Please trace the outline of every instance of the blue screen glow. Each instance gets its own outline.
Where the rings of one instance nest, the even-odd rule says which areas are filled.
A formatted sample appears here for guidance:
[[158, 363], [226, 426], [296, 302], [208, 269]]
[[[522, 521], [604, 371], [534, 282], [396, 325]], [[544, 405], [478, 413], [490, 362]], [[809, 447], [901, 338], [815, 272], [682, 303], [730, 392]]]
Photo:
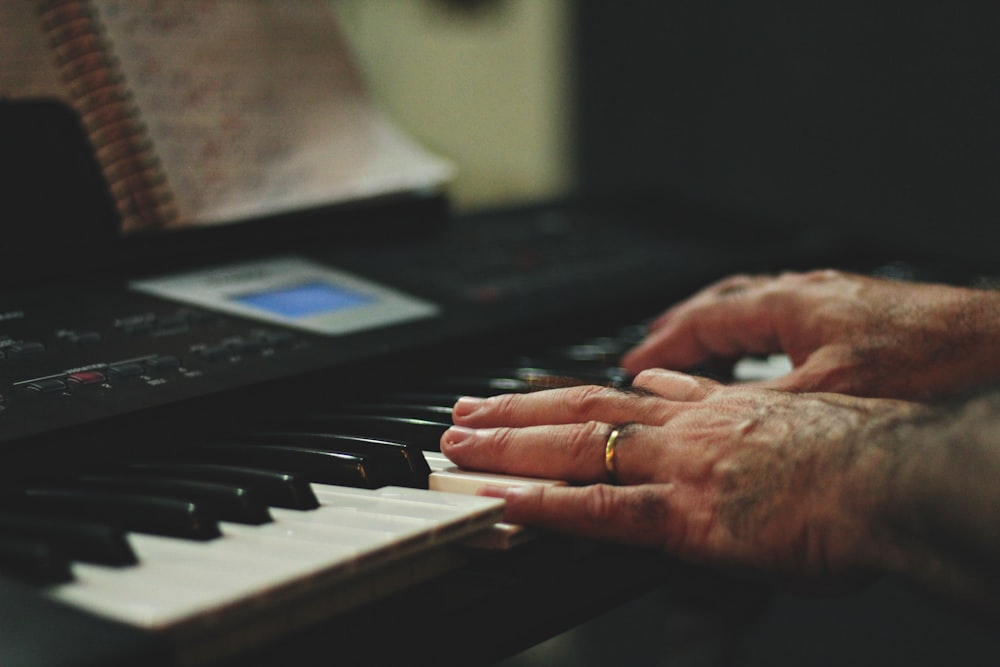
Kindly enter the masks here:
[[273, 314], [293, 319], [340, 311], [369, 304], [375, 301], [373, 297], [323, 282], [311, 282], [284, 288], [236, 296], [232, 297], [234, 301]]

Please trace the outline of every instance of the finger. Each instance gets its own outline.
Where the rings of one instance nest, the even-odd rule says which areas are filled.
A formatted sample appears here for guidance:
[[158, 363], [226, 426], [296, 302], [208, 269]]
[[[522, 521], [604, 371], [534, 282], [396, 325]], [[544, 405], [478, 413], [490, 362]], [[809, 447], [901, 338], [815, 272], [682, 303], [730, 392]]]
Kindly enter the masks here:
[[[684, 373], [662, 369], [648, 369], [638, 374], [633, 381], [632, 386], [649, 391], [669, 401], [691, 402], [703, 400], [724, 385], [710, 379], [689, 375]], [[674, 412], [661, 408], [660, 413]]]
[[495, 428], [473, 429], [462, 426], [452, 426], [441, 437], [441, 452], [459, 467], [507, 474], [565, 480], [580, 483], [592, 483], [607, 480], [605, 448], [613, 427], [603, 422], [589, 422], [581, 424], [534, 426], [521, 428]]
[[516, 524], [531, 525], [590, 538], [641, 546], [665, 547], [672, 541], [670, 535], [684, 534], [684, 517], [670, 515], [670, 485], [648, 485], [625, 487], [598, 484], [585, 487], [519, 487], [509, 488], [487, 487], [482, 494], [502, 498], [506, 501], [504, 520]]
[[661, 328], [667, 324], [675, 315], [691, 305], [707, 300], [713, 300], [720, 296], [735, 294], [760, 285], [772, 280], [770, 276], [741, 274], [728, 277], [718, 281], [704, 288], [680, 303], [670, 308], [655, 319], [649, 325], [647, 329], [651, 332]]
[[599, 421], [612, 424], [625, 422], [662, 423], [664, 415], [662, 398], [637, 392], [589, 385], [521, 394], [508, 394], [487, 398], [461, 397], [453, 408], [452, 417], [455, 424], [477, 428], [496, 426], [519, 427], [550, 424], [570, 424], [591, 421]]
[[778, 329], [782, 306], [779, 299], [766, 298], [769, 291], [763, 283], [756, 288], [743, 291], [710, 295], [679, 308], [663, 326], [650, 332], [644, 340], [622, 357], [621, 363], [627, 372], [636, 374], [647, 368], [659, 367], [676, 368], [689, 368], [712, 358], [735, 358], [749, 353], [764, 354], [782, 351]]
[[866, 369], [851, 365], [844, 361], [851, 355], [842, 346], [830, 345], [816, 350], [801, 364], [785, 375], [753, 384], [758, 387], [798, 393], [819, 391], [828, 392], [838, 392], [850, 394], [858, 393], [867, 384], [868, 374]]

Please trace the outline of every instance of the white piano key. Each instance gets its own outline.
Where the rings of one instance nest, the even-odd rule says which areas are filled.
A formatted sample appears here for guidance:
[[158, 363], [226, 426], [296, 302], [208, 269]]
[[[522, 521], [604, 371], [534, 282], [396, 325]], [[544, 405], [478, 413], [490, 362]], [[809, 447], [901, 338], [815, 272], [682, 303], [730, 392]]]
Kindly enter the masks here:
[[320, 503], [340, 509], [382, 515], [413, 518], [436, 522], [468, 518], [470, 512], [474, 515], [495, 513], [503, 508], [503, 501], [492, 498], [471, 498], [467, 496], [435, 493], [424, 489], [414, 489], [406, 487], [385, 486], [372, 493], [364, 493], [365, 489], [353, 489], [345, 487], [321, 487], [314, 484], [313, 489]]
[[[323, 504], [317, 509], [306, 511], [272, 508], [273, 523], [258, 525], [221, 523], [223, 538], [201, 542], [138, 534], [128, 536], [141, 562], [136, 567], [112, 568], [94, 565], [74, 565], [77, 581], [53, 588], [50, 597], [129, 624], [152, 629], [174, 626], [216, 613], [230, 605], [258, 602], [271, 593], [311, 582], [319, 575], [327, 582], [343, 581], [353, 595], [401, 586], [414, 575], [410, 568], [387, 570], [382, 566], [400, 562], [440, 542], [442, 535], [460, 526], [466, 534], [489, 527], [502, 513], [503, 502], [491, 499], [465, 499], [425, 490], [384, 488], [376, 491], [314, 485]], [[357, 578], [368, 569], [379, 570], [384, 573], [373, 578], [369, 586]], [[378, 576], [395, 577], [391, 580], [379, 581]]]
[[449, 533], [469, 521], [481, 521], [490, 516], [501, 518], [503, 505], [503, 500], [437, 493], [432, 491], [402, 487], [384, 487], [373, 492], [360, 489], [352, 489], [337, 487], [313, 487], [321, 503], [347, 511], [354, 511], [367, 515], [405, 517], [432, 521], [435, 525], [434, 534]]
[[316, 519], [329, 523], [324, 524], [301, 520], [287, 517], [284, 511], [275, 513], [275, 519], [281, 519], [278, 530], [285, 530], [291, 539], [333, 545], [353, 546], [358, 552], [377, 552], [381, 556], [386, 549], [409, 550], [431, 544], [436, 527], [432, 522], [404, 517], [386, 517], [374, 515], [360, 515], [356, 512], [323, 507], [321, 516]]
[[500, 522], [494, 524], [486, 530], [475, 533], [462, 541], [463, 546], [486, 550], [506, 550], [511, 549], [532, 539], [537, 531], [522, 525]]
[[537, 486], [566, 486], [566, 481], [516, 476], [464, 470], [454, 467], [433, 471], [429, 478], [429, 488], [434, 490], [462, 494], [474, 495], [487, 486], [514, 487]]
[[501, 513], [504, 505], [503, 501], [496, 498], [480, 497], [404, 487], [394, 487], [389, 486], [378, 489], [375, 493], [382, 498], [400, 500], [409, 502], [430, 503], [440, 507], [447, 506], [459, 512], [479, 511], [481, 513]]
[[[431, 490], [460, 494], [475, 495], [485, 486], [499, 486], [503, 487], [532, 485], [555, 486], [566, 486], [566, 481], [515, 476], [464, 470], [458, 468], [442, 454], [435, 452], [427, 452], [425, 457], [431, 470], [428, 483]], [[521, 525], [499, 522], [487, 530], [477, 533], [463, 541], [463, 545], [480, 549], [504, 550], [512, 548], [531, 539], [535, 532]]]
[[425, 459], [431, 471], [432, 472], [453, 467], [454, 467], [454, 463], [443, 454], [439, 452], [427, 451], [429, 452], [423, 452]]
[[48, 594], [52, 599], [79, 607], [102, 616], [140, 627], [155, 629], [163, 627], [172, 621], [193, 615], [210, 603], [211, 593], [203, 591], [202, 600], [191, 600], [191, 590], [177, 587], [171, 580], [151, 580], [135, 573], [142, 571], [140, 566], [124, 569], [118, 572], [118, 576], [100, 576], [98, 566], [82, 565], [74, 568], [76, 581], [52, 589]]
[[[307, 563], [293, 556], [286, 559], [264, 558], [259, 552], [249, 559], [244, 545], [231, 540], [219, 539], [204, 543], [193, 542], [153, 545], [147, 542], [137, 549], [143, 559], [138, 566], [116, 569], [81, 564], [73, 566], [77, 581], [52, 590], [53, 597], [85, 607], [95, 612], [141, 627], [160, 628], [253, 597], [290, 578], [301, 577], [324, 565], [323, 561]], [[334, 562], [337, 554], [329, 553], [327, 563]]]
[[345, 549], [355, 552], [360, 552], [375, 544], [398, 539], [403, 532], [410, 533], [424, 529], [426, 524], [415, 525], [411, 522], [401, 526], [398, 521], [391, 525], [360, 524], [355, 513], [345, 514], [323, 509], [303, 518], [296, 517], [291, 510], [277, 510], [272, 512], [275, 523], [258, 526], [227, 524], [224, 529], [225, 536], [239, 536], [276, 544], [279, 548], [293, 546], [297, 548], [313, 547], [321, 551], [332, 549]]
[[[315, 566], [292, 559], [270, 563], [270, 568], [264, 567], [265, 561], [259, 557], [248, 559], [238, 544], [220, 538], [206, 543], [193, 542], [153, 546], [147, 543], [140, 549], [146, 559], [136, 566], [116, 569], [84, 564], [73, 565], [77, 581], [52, 590], [52, 595], [60, 600], [74, 602], [95, 612], [142, 627], [158, 628], [213, 611], [239, 601], [243, 603], [287, 578], [299, 576], [314, 570]], [[228, 568], [219, 567], [224, 559], [231, 560]]]
[[750, 382], [776, 379], [790, 373], [794, 367], [792, 362], [786, 354], [772, 354], [765, 358], [749, 357], [738, 360], [734, 365], [732, 372], [734, 380], [738, 382]]
[[223, 524], [225, 538], [205, 543], [184, 541], [148, 535], [131, 535], [130, 539], [140, 563], [165, 562], [195, 566], [209, 570], [224, 570], [234, 568], [253, 568], [259, 571], [282, 569], [294, 570], [303, 567], [322, 567], [336, 560], [357, 554], [357, 549], [344, 547], [338, 549], [328, 545], [314, 546], [297, 544], [292, 549], [288, 540], [259, 533], [239, 534], [240, 529], [253, 527], [234, 524]]

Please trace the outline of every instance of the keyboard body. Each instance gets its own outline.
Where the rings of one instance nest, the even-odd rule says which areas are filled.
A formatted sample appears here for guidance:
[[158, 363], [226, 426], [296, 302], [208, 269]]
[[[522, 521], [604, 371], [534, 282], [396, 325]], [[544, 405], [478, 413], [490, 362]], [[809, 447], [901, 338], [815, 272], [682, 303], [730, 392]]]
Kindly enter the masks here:
[[[37, 487], [90, 471], [177, 453], [220, 431], [274, 421], [295, 426], [296, 415], [341, 411], [342, 406], [402, 393], [461, 394], [476, 390], [446, 382], [460, 378], [489, 379], [494, 369], [516, 367], [532, 356], [610, 337], [735, 266], [732, 257], [670, 240], [656, 226], [590, 219], [555, 206], [486, 215], [460, 221], [436, 239], [302, 249], [302, 256], [355, 273], [439, 305], [437, 317], [332, 338], [128, 291], [124, 280], [49, 286], [0, 294], [0, 461], [10, 488]], [[312, 482], [322, 507], [310, 514], [272, 507], [269, 527], [219, 523], [229, 542], [181, 543], [159, 536], [133, 533], [130, 539], [141, 563], [126, 573], [74, 560], [72, 582], [38, 585], [0, 574], [0, 613], [6, 625], [26, 598], [37, 617], [21, 621], [20, 632], [0, 636], [0, 662], [7, 664], [122, 664], [221, 665], [253, 658], [282, 665], [291, 653], [304, 665], [315, 649], [335, 647], [355, 665], [432, 653], [443, 664], [483, 664], [520, 650], [649, 588], [663, 577], [662, 563], [639, 552], [543, 534], [515, 548], [496, 550], [469, 547], [469, 539], [499, 521], [503, 507], [484, 499], [426, 500], [438, 492], [411, 488], [344, 488]], [[96, 625], [110, 637], [101, 643], [105, 654], [80, 649], [65, 663], [66, 648], [45, 643], [43, 628], [56, 629], [94, 649], [71, 628]], [[317, 547], [323, 523], [340, 517], [364, 535], [365, 547]], [[299, 530], [299, 548], [274, 547], [277, 533]], [[372, 509], [395, 493], [399, 517]], [[525, 377], [504, 377], [490, 387], [499, 393]], [[387, 623], [400, 641], [378, 639]], [[280, 571], [276, 579], [260, 573], [266, 564]], [[445, 646], [433, 635], [455, 629]], [[503, 620], [517, 609], [518, 623]], [[602, 366], [614, 366], [611, 352]], [[411, 516], [418, 506], [427, 516]]]

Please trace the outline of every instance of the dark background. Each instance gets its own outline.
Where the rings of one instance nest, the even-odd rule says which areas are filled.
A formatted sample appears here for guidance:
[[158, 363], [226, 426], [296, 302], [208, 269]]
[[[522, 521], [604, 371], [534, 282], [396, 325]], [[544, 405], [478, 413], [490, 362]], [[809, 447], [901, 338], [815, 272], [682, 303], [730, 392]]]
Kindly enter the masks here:
[[977, 0], [808, 0], [800, 3], [775, 0], [627, 0], [615, 2], [580, 0], [576, 3], [577, 167], [581, 192], [588, 196], [627, 196], [662, 211], [664, 222], [683, 231], [685, 217], [673, 214], [677, 209], [702, 213], [707, 224], [751, 234], [817, 233], [832, 236], [846, 248], [874, 247], [898, 254], [954, 257], [993, 263], [1000, 227], [997, 223], [1000, 206], [1000, 48], [1000, 3]]

